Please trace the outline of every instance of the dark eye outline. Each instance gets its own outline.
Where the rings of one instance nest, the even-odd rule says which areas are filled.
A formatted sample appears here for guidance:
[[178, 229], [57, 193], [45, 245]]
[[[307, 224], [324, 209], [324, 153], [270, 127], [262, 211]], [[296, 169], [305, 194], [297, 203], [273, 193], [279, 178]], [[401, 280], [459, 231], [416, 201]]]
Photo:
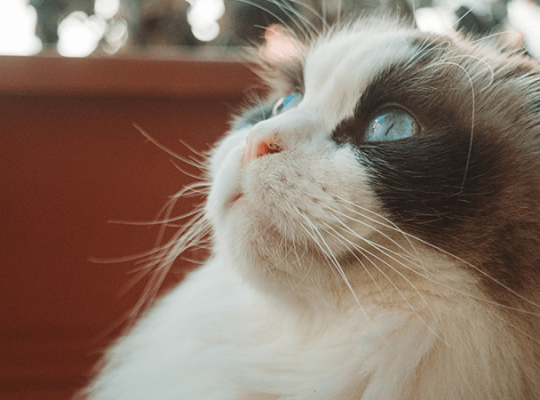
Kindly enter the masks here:
[[292, 103], [300, 97], [300, 99], [296, 102], [298, 103], [302, 100], [303, 96], [300, 92], [295, 92], [285, 96], [284, 96], [277, 100], [272, 109], [271, 117], [277, 116], [283, 108]]
[[[379, 107], [366, 118], [366, 122], [363, 130], [362, 137], [362, 142], [366, 144], [376, 143], [395, 142], [400, 140], [404, 140], [421, 134], [425, 130], [425, 126], [415, 113], [408, 108], [400, 104], [396, 103], [385, 103], [384, 105]], [[408, 114], [414, 121], [418, 126], [418, 131], [410, 136], [393, 140], [378, 141], [365, 139], [366, 132], [370, 125], [373, 120], [378, 116], [382, 115], [386, 112], [389, 112], [393, 110], [399, 110], [404, 112]]]

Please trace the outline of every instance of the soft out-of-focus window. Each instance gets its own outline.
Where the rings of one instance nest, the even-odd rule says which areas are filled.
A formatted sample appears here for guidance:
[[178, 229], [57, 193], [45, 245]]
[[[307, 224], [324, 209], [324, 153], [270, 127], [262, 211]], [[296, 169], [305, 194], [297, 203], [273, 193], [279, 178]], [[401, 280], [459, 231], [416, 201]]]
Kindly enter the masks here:
[[[80, 57], [121, 53], [135, 54], [148, 53], [155, 54], [208, 52], [260, 42], [268, 25], [279, 23], [306, 31], [323, 26], [321, 20], [332, 21], [340, 14], [348, 14], [377, 6], [380, 1], [373, 0], [126, 0], [0, 0], [0, 54], [19, 55], [32, 55], [40, 53], [55, 53], [69, 57]], [[413, 14], [420, 29], [437, 31], [460, 30], [479, 36], [491, 35], [512, 46], [525, 46], [532, 55], [540, 57], [540, 0], [384, 0], [387, 6], [401, 10], [402, 14]]]
[[[82, 57], [92, 55], [123, 53], [146, 53], [189, 52], [228, 47], [235, 47], [262, 42], [265, 27], [276, 23], [291, 24], [292, 16], [305, 14], [307, 9], [311, 9], [311, 0], [306, 1], [304, 5], [299, 5], [297, 0], [280, 0], [277, 5], [267, 0], [0, 0], [0, 13], [15, 26], [23, 21], [27, 28], [26, 35], [32, 35], [34, 41], [40, 44], [40, 48], [27, 51], [22, 54], [34, 54], [40, 51], [56, 51], [63, 56]], [[15, 32], [4, 29], [5, 33], [0, 41], [7, 41]], [[9, 51], [3, 51], [0, 45], [0, 54], [16, 54]], [[299, 18], [315, 19], [314, 15]]]
[[35, 29], [37, 21], [37, 13], [34, 7], [29, 6], [26, 0], [0, 0], [0, 54], [9, 55], [31, 55], [39, 53], [42, 48], [42, 42], [35, 34]]

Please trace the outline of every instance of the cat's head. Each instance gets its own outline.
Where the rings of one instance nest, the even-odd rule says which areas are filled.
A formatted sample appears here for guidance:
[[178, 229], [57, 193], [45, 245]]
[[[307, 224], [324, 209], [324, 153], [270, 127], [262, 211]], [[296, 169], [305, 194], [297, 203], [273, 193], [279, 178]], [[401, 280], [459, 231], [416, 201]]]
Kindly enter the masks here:
[[404, 291], [410, 281], [419, 282], [433, 276], [450, 286], [456, 270], [471, 282], [480, 281], [487, 289], [506, 293], [497, 302], [510, 302], [526, 295], [540, 268], [540, 90], [538, 64], [524, 56], [486, 50], [481, 43], [468, 40], [457, 34], [446, 36], [420, 32], [393, 18], [362, 19], [325, 30], [320, 36], [304, 43], [291, 35], [288, 52], [282, 57], [268, 57], [261, 51], [261, 75], [270, 88], [267, 98], [256, 102], [237, 118], [227, 136], [218, 144], [210, 160], [212, 188], [205, 211], [213, 226], [216, 249], [247, 276], [276, 290], [315, 293], [345, 285], [355, 290], [370, 281], [402, 281]]

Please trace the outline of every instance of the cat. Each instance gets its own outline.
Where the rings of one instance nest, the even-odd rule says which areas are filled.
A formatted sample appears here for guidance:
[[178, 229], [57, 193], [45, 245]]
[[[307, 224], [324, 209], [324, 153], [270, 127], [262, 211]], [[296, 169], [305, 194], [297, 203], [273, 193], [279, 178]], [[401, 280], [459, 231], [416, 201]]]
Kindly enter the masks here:
[[166, 248], [165, 265], [210, 228], [213, 252], [207, 261], [153, 306], [132, 329], [108, 351], [99, 374], [82, 395], [90, 400], [255, 399], [261, 400], [374, 399], [381, 400], [540, 399], [540, 65], [525, 55], [494, 49], [458, 33], [442, 35], [418, 31], [399, 19], [382, 15], [340, 21], [307, 40], [289, 33], [290, 50], [273, 58], [260, 50], [259, 73], [270, 89], [268, 95], [241, 114], [208, 157], [208, 199], [192, 225]]

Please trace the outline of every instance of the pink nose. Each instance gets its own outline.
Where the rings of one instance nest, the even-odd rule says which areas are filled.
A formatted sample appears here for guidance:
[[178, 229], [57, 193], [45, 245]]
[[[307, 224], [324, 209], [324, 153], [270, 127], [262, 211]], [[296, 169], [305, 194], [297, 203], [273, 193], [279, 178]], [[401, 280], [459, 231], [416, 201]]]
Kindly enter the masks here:
[[275, 135], [271, 134], [266, 134], [261, 136], [256, 137], [256, 135], [249, 135], [247, 138], [247, 148], [243, 160], [244, 164], [249, 162], [264, 155], [277, 153], [282, 151], [283, 149], [281, 145], [279, 145]]

